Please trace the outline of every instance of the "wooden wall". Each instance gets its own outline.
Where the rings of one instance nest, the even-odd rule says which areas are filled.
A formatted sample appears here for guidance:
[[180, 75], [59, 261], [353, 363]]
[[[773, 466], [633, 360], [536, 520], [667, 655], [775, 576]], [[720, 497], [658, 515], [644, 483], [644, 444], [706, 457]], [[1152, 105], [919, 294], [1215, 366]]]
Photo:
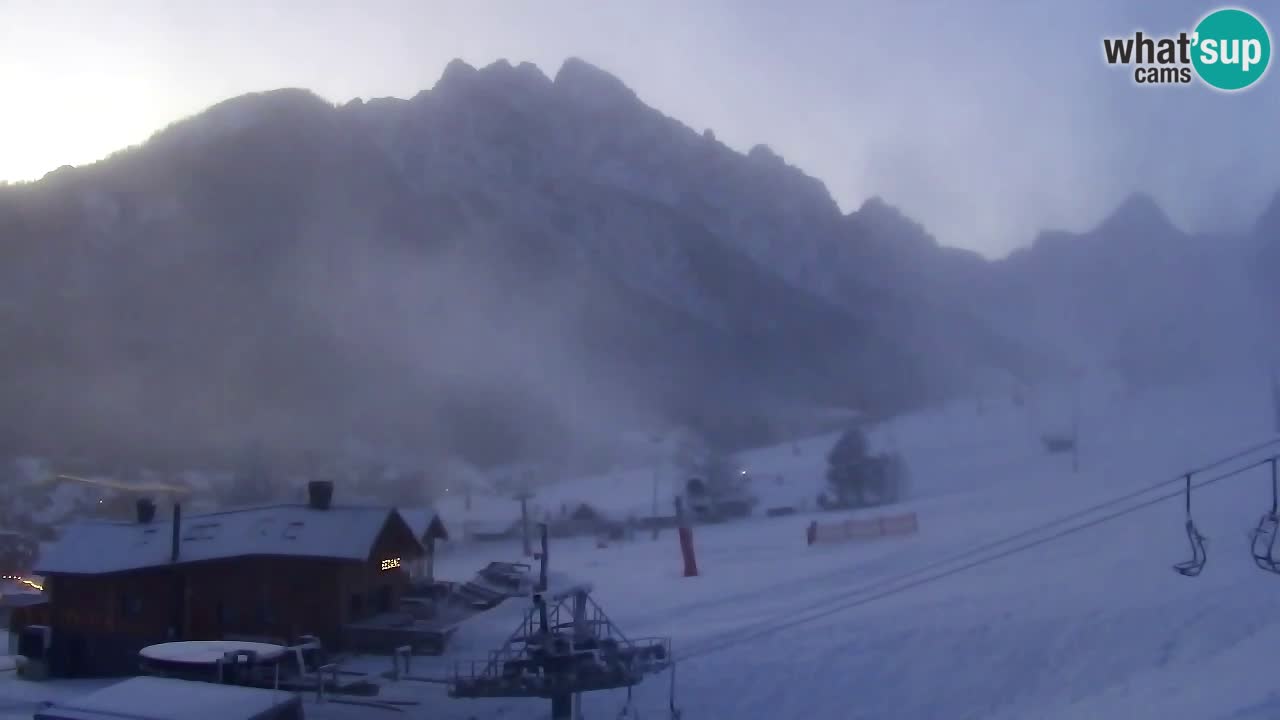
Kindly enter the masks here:
[[78, 632], [121, 633], [164, 637], [172, 620], [173, 607], [174, 577], [168, 567], [96, 576], [58, 576], [45, 579], [50, 599], [49, 619], [52, 626]]
[[[340, 647], [343, 624], [368, 618], [384, 609], [396, 609], [408, 585], [410, 568], [421, 554], [421, 547], [403, 523], [389, 523], [380, 535], [370, 558], [360, 561], [291, 557], [245, 557], [90, 576], [55, 576], [47, 578], [50, 624], [56, 629], [75, 633], [166, 638], [176, 613], [179, 584], [184, 608], [180, 633], [183, 640], [220, 639], [228, 635], [254, 636], [292, 643], [303, 634], [317, 634], [328, 647]], [[400, 564], [383, 570], [383, 561], [397, 559]]]

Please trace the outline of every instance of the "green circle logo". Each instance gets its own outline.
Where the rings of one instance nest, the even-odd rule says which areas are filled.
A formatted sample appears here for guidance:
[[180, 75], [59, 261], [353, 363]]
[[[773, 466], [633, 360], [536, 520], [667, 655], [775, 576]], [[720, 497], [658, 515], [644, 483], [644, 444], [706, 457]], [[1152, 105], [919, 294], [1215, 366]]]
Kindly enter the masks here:
[[1257, 82], [1265, 74], [1270, 58], [1270, 39], [1268, 31], [1261, 21], [1249, 12], [1239, 9], [1229, 8], [1215, 11], [1203, 18], [1195, 28], [1193, 39], [1194, 47], [1192, 61], [1197, 73], [1204, 82], [1215, 88], [1226, 91], [1234, 91], [1246, 88]]

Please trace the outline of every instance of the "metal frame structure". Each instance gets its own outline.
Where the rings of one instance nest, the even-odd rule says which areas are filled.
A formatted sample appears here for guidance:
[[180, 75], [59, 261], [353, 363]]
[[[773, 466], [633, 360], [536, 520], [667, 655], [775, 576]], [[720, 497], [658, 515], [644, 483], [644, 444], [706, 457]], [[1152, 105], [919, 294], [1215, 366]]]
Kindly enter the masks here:
[[1185, 529], [1192, 551], [1192, 559], [1173, 565], [1175, 571], [1187, 577], [1196, 577], [1201, 573], [1207, 562], [1207, 554], [1205, 546], [1207, 538], [1199, 532], [1194, 522], [1191, 511], [1192, 474], [1188, 473], [1185, 477]]
[[1252, 534], [1251, 550], [1255, 564], [1261, 569], [1280, 574], [1280, 559], [1275, 557], [1276, 543], [1280, 528], [1280, 488], [1277, 476], [1277, 458], [1272, 457], [1269, 461], [1271, 473], [1271, 506], [1269, 512], [1263, 515]]
[[[674, 695], [674, 662], [669, 638], [628, 638], [591, 597], [590, 585], [577, 585], [549, 594], [546, 582], [546, 524], [541, 527], [543, 535], [542, 571], [539, 586], [522, 621], [500, 649], [490, 653], [487, 660], [457, 663], [448, 681], [448, 691], [451, 698], [540, 698], [552, 700], [552, 720], [571, 720], [576, 697], [585, 692], [632, 688], [648, 676], [672, 670], [672, 691]], [[679, 717], [672, 697], [673, 717]]]

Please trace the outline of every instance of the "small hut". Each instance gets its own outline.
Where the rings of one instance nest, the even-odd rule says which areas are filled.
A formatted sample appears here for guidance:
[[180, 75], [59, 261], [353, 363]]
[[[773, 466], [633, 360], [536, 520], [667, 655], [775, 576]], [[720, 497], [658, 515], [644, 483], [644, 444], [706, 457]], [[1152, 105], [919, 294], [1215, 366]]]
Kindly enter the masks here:
[[432, 506], [399, 510], [401, 515], [425, 549], [425, 553], [413, 569], [413, 575], [429, 583], [434, 581], [434, 560], [437, 541], [448, 541], [450, 536], [441, 517]]

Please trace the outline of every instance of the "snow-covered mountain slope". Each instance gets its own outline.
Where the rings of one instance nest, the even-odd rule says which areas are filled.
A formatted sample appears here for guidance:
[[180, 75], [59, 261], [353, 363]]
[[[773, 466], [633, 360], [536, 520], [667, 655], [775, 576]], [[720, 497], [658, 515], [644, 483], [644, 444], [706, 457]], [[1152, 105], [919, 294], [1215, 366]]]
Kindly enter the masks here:
[[901, 220], [882, 213], [876, 222], [847, 223], [822, 185], [762, 147], [742, 155], [643, 104], [621, 81], [581, 61], [570, 61], [551, 80], [531, 65], [450, 66], [435, 87], [412, 98], [333, 106], [302, 90], [282, 90], [234, 98], [159, 133], [147, 143], [86, 168], [59, 170], [38, 183], [0, 189], [0, 343], [23, 351], [4, 358], [5, 398], [25, 419], [12, 445], [29, 452], [39, 437], [68, 436], [87, 446], [163, 448], [186, 436], [223, 451], [254, 441], [299, 449], [337, 446], [358, 432], [387, 446], [414, 445], [426, 436], [473, 461], [510, 460], [558, 438], [692, 420], [692, 415], [756, 413], [785, 401], [886, 411], [920, 404], [963, 386], [977, 367], [1035, 365], [1015, 342], [996, 343], [963, 305], [943, 310], [889, 284], [880, 256]]
[[[850, 407], [877, 414], [916, 407], [966, 389], [993, 367], [1033, 379], [1083, 363], [1119, 365], [1132, 375], [1185, 377], [1237, 357], [1254, 357], [1275, 337], [1244, 275], [1260, 242], [1187, 235], [1171, 227], [1153, 202], [1132, 198], [1088, 234], [1048, 233], [1029, 250], [1000, 264], [938, 245], [926, 230], [877, 198], [844, 216], [823, 185], [762, 145], [742, 154], [644, 104], [619, 78], [574, 59], [549, 78], [531, 64], [450, 65], [436, 86], [413, 97], [333, 105], [301, 89], [234, 97], [92, 167], [60, 169], [39, 182], [0, 190], [0, 345], [17, 350], [0, 357], [0, 411], [24, 418], [0, 443], [18, 452], [42, 452], [41, 438], [67, 437], [72, 445], [159, 450], [191, 437], [222, 455], [256, 440], [298, 451], [339, 446], [355, 433], [386, 447], [420, 447], [424, 436], [471, 461], [498, 462], [625, 429], [759, 413], [784, 401]], [[1213, 356], [1196, 351], [1200, 340], [1214, 340]]]
[[[962, 404], [901, 419], [893, 428], [893, 442], [913, 459], [916, 493], [902, 506], [921, 518], [917, 536], [863, 543], [805, 545], [804, 525], [841, 517], [824, 513], [701, 527], [694, 532], [700, 577], [684, 579], [675, 533], [599, 548], [591, 541], [554, 540], [550, 558], [557, 574], [593, 583], [595, 597], [630, 637], [672, 636], [678, 660], [675, 700], [685, 717], [792, 718], [1114, 718], [1212, 720], [1271, 717], [1279, 708], [1272, 688], [1271, 643], [1280, 638], [1274, 600], [1280, 578], [1255, 568], [1248, 553], [1248, 532], [1270, 505], [1270, 472], [1258, 463], [1280, 451], [1264, 377], [1241, 377], [1231, 382], [1140, 395], [1114, 393], [1105, 383], [1084, 383], [1072, 403], [1061, 393], [1043, 392], [1035, 401]], [[521, 609], [512, 601], [498, 611], [475, 616], [460, 625], [446, 657], [414, 659], [414, 675], [444, 678], [459, 659], [483, 658], [515, 628]], [[545, 718], [545, 701], [453, 701], [436, 685], [403, 681], [384, 688], [387, 696], [415, 700], [444, 720]], [[1179, 474], [1232, 455], [1239, 455], [1195, 476], [1204, 485], [1193, 494], [1196, 523], [1209, 538], [1209, 565], [1195, 580], [1172, 573], [1171, 565], [1187, 558]], [[464, 579], [489, 560], [520, 559], [518, 542], [454, 547], [436, 563], [439, 577]], [[1080, 468], [1036, 450], [1037, 432], [1070, 414], [1078, 401], [1082, 444]], [[27, 707], [36, 700], [74, 694], [75, 687], [2, 680], [0, 709]], [[667, 717], [668, 685], [662, 676], [637, 687], [633, 702], [643, 717]], [[593, 693], [584, 698], [585, 717], [615, 716], [625, 700], [622, 693]], [[787, 446], [744, 456], [761, 467], [791, 467], [794, 450]], [[817, 438], [801, 446], [802, 456], [821, 456]]]
[[[832, 717], [1067, 718], [1199, 718], [1266, 717], [1275, 710], [1269, 645], [1280, 631], [1274, 600], [1280, 578], [1255, 568], [1249, 557], [1247, 533], [1270, 504], [1269, 471], [1257, 467], [1194, 493], [1196, 521], [1210, 539], [1208, 569], [1196, 580], [1178, 576], [1169, 566], [1188, 557], [1178, 474], [1277, 436], [1262, 377], [1235, 382], [1132, 399], [1104, 393], [1081, 403], [1081, 471], [1073, 474], [1069, 460], [1036, 452], [1028, 410], [958, 408], [897, 427], [898, 443], [915, 457], [916, 496], [903, 506], [920, 514], [919, 536], [864, 544], [804, 546], [804, 527], [813, 516], [766, 519], [696, 530], [700, 578], [681, 578], [675, 534], [600, 549], [588, 542], [556, 541], [551, 552], [555, 568], [595, 582], [597, 598], [623, 629], [635, 636], [671, 635], [680, 654], [677, 700], [689, 717], [794, 718]], [[446, 717], [540, 717], [538, 702], [450, 704]], [[518, 552], [513, 546], [482, 546], [442, 559], [439, 573], [466, 572], [482, 558]], [[651, 680], [636, 693], [645, 716], [665, 716], [666, 680]], [[1060, 525], [1047, 523], [1162, 481], [1167, 485]], [[1197, 477], [1208, 480], [1280, 451], [1275, 443]], [[586, 700], [587, 716], [617, 712], [623, 697], [601, 693]], [[968, 551], [1037, 527], [1043, 529], [975, 554]], [[1142, 509], [1137, 506], [1169, 492], [1175, 496]]]

